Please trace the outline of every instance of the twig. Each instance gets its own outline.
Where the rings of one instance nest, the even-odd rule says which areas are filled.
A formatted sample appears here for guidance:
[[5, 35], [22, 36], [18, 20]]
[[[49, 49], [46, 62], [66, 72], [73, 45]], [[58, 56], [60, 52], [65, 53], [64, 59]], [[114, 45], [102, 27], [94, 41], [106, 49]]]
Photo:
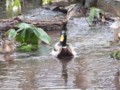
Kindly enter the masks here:
[[80, 8], [80, 11], [85, 19], [89, 26], [91, 26], [86, 18], [86, 17], [82, 10]]

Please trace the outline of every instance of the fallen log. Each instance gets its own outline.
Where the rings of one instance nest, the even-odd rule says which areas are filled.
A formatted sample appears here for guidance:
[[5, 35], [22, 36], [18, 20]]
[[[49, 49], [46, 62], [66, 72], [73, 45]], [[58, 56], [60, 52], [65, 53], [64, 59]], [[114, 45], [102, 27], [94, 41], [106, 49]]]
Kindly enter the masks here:
[[39, 27], [45, 30], [59, 30], [63, 27], [64, 23], [66, 23], [65, 19], [51, 20], [44, 21], [38, 20], [34, 20], [25, 18], [15, 17], [16, 18], [8, 19], [0, 19], [0, 32], [2, 32], [3, 30], [3, 32], [11, 28], [16, 28], [16, 24], [18, 23], [25, 22], [26, 23], [36, 25], [34, 26]]
[[17, 19], [16, 21], [15, 18], [12, 19], [1, 19], [0, 22], [0, 32], [3, 32], [11, 28], [15, 27], [16, 23], [18, 23]]
[[32, 20], [27, 19], [25, 20], [24, 21], [24, 22], [35, 25], [36, 26], [44, 29], [45, 30], [60, 30], [63, 26], [66, 21], [64, 20], [50, 20], [46, 21]]

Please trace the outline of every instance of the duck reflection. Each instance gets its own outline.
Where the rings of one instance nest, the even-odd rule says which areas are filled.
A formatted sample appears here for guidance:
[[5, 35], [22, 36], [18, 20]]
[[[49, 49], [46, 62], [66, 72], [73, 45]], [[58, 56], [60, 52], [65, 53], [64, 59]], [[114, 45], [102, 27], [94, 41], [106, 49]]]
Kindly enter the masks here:
[[61, 78], [64, 80], [64, 84], [67, 85], [68, 79], [68, 68], [67, 67], [68, 63], [73, 59], [71, 58], [61, 58], [59, 59], [62, 65], [62, 67]]
[[14, 59], [13, 56], [12, 56], [9, 54], [4, 54], [4, 58], [6, 62], [11, 63], [12, 63]]

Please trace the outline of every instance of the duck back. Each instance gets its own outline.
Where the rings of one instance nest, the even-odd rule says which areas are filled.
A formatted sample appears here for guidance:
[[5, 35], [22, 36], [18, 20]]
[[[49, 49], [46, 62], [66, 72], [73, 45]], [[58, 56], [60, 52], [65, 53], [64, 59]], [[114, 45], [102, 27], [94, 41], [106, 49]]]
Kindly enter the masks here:
[[57, 57], [59, 58], [68, 57], [73, 57], [73, 53], [71, 52], [70, 48], [66, 47], [66, 48], [63, 47]]

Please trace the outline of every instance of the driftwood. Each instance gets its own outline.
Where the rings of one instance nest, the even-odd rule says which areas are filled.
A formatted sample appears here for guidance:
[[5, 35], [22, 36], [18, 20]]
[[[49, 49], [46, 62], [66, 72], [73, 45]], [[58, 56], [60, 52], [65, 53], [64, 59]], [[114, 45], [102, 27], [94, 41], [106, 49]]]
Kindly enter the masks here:
[[11, 28], [16, 28], [16, 24], [22, 22], [23, 22], [35, 25], [36, 26], [44, 29], [45, 30], [58, 30], [62, 28], [65, 22], [66, 24], [66, 22], [64, 19], [54, 20], [43, 21], [39, 20], [34, 20], [22, 18], [16, 17], [15, 18], [9, 19], [1, 19], [0, 22], [0, 31], [2, 32], [3, 30], [3, 32]]

